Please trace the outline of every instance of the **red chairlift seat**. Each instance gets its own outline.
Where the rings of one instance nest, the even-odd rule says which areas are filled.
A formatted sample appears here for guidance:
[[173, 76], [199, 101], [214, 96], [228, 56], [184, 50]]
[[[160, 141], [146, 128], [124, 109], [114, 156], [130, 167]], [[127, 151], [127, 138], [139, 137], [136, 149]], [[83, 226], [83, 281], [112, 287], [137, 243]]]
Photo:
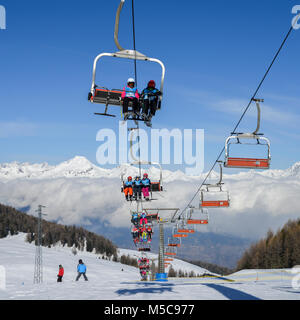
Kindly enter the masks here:
[[226, 160], [225, 166], [228, 168], [232, 168], [259, 169], [269, 169], [270, 167], [270, 160], [269, 158], [265, 159], [247, 158], [240, 158], [228, 157]]
[[222, 183], [223, 174], [222, 173], [222, 161], [218, 161], [220, 169], [220, 177], [218, 182], [214, 184], [206, 184], [202, 185], [204, 186], [200, 191], [200, 206], [204, 208], [210, 208], [229, 207], [230, 203], [229, 198], [229, 194], [228, 192], [223, 190], [222, 187], [224, 183]]
[[198, 208], [191, 207], [187, 210], [186, 223], [188, 225], [206, 225], [209, 223], [209, 219], [208, 210], [200, 206], [198, 210]]
[[[257, 110], [257, 125], [256, 130], [252, 133], [233, 133], [226, 139], [225, 146], [225, 159], [224, 166], [227, 168], [253, 169], [269, 169], [271, 160], [270, 147], [270, 142], [265, 136], [264, 138], [262, 133], [258, 133], [260, 126], [260, 103], [265, 101], [262, 99], [251, 99], [256, 102]], [[229, 148], [232, 143], [237, 144], [245, 144], [242, 140], [255, 140], [257, 144], [251, 144], [253, 147], [254, 145], [267, 147], [267, 158], [247, 157], [234, 157], [230, 156], [229, 152]]]

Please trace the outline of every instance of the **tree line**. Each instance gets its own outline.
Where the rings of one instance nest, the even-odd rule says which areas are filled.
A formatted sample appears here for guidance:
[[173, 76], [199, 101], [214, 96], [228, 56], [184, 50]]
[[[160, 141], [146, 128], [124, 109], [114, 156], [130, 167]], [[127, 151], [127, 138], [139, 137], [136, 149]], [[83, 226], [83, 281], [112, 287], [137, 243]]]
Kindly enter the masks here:
[[243, 269], [267, 269], [286, 268], [290, 268], [300, 264], [300, 219], [294, 221], [290, 220], [280, 229], [275, 233], [269, 230], [266, 237], [255, 243], [247, 250], [245, 252], [237, 264], [237, 271]]
[[[89, 252], [93, 251], [98, 254], [104, 254], [110, 257], [116, 254], [117, 250], [116, 246], [111, 241], [100, 235], [91, 232], [81, 227], [71, 226], [66, 226], [52, 222], [47, 221], [43, 219], [42, 222], [42, 246], [50, 247], [60, 242], [64, 246], [73, 247], [82, 250], [84, 249]], [[6, 237], [8, 235], [15, 235], [21, 232], [27, 233], [26, 239], [29, 243], [33, 242], [37, 243], [37, 223], [38, 219], [35, 217], [19, 211], [14, 208], [0, 204], [0, 238]]]

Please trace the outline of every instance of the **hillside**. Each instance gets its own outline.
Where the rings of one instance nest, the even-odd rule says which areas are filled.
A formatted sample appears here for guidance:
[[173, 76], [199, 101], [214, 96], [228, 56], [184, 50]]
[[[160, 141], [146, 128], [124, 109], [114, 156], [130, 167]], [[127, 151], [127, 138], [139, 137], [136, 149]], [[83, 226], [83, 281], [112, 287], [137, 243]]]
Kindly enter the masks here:
[[[101, 258], [97, 254], [83, 250], [74, 255], [70, 247], [59, 245], [49, 248], [43, 246], [43, 283], [38, 285], [33, 283], [35, 246], [25, 241], [26, 234], [19, 233], [18, 235], [10, 236], [0, 239], [0, 256], [1, 266], [5, 269], [6, 278], [4, 291], [0, 289], [0, 300], [106, 300], [109, 304], [116, 300], [141, 300], [145, 302], [168, 300], [241, 300], [277, 299], [282, 300], [299, 300], [299, 290], [292, 288], [292, 280], [295, 275], [289, 270], [245, 270], [226, 277], [206, 278], [170, 278], [167, 283], [151, 282], [141, 282], [136, 268]], [[81, 279], [75, 282], [78, 259], [82, 259], [87, 267], [88, 283]], [[205, 269], [175, 260], [174, 268], [193, 270], [196, 274], [201, 271], [205, 274]], [[65, 275], [62, 283], [57, 283], [56, 278], [59, 264], [64, 265]], [[134, 255], [134, 252], [120, 249], [120, 254], [127, 254]], [[0, 273], [0, 285], [3, 278]]]
[[237, 264], [237, 270], [246, 269], [257, 269], [280, 268], [291, 268], [300, 264], [300, 219], [294, 221], [290, 221], [284, 225], [284, 227], [278, 230], [275, 234], [271, 231], [269, 231], [266, 237], [255, 243], [247, 250]]
[[[89, 252], [94, 251], [99, 254], [104, 254], [109, 257], [116, 254], [116, 248], [111, 241], [105, 238], [104, 237], [75, 226], [65, 226], [44, 220], [42, 220], [42, 231], [43, 235], [42, 240], [42, 245], [50, 247], [55, 244], [60, 243], [64, 246], [75, 248], [81, 250], [85, 249]], [[20, 232], [27, 233], [26, 240], [30, 243], [37, 240], [36, 229], [37, 231], [37, 218], [21, 212], [11, 207], [0, 204], [0, 238], [4, 238], [8, 235], [14, 235]]]

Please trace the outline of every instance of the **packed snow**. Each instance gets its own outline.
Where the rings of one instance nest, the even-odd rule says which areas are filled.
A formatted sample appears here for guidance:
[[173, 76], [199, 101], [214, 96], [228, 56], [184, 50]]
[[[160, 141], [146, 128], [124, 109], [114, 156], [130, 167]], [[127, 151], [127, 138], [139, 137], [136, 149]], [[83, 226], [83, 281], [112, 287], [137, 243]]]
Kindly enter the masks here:
[[[223, 277], [187, 278], [170, 278], [168, 282], [160, 282], [152, 281], [144, 282], [140, 281], [138, 272], [136, 268], [103, 259], [94, 253], [80, 252], [76, 255], [72, 253], [71, 248], [57, 246], [50, 248], [43, 248], [43, 284], [33, 284], [35, 246], [24, 241], [26, 234], [20, 234], [16, 236], [9, 236], [0, 240], [0, 264], [5, 268], [0, 268], [0, 282], [4, 280], [3, 273], [4, 269], [6, 277], [5, 286], [0, 284], [0, 300], [7, 300], [65, 300], [69, 299], [76, 300], [203, 300], [221, 300], [225, 299], [242, 300], [255, 300], [260, 299], [277, 300], [300, 300], [300, 288], [293, 288], [292, 281], [300, 277], [289, 270], [244, 270], [229, 276]], [[89, 280], [85, 281], [81, 278], [77, 283], [75, 280], [77, 263], [81, 258], [87, 267], [87, 276]], [[197, 272], [208, 272], [204, 269], [176, 260], [174, 266]], [[65, 270], [65, 275], [62, 283], [57, 283], [56, 279], [59, 264], [62, 264]], [[133, 255], [138, 253], [133, 251], [120, 249], [120, 253]]]

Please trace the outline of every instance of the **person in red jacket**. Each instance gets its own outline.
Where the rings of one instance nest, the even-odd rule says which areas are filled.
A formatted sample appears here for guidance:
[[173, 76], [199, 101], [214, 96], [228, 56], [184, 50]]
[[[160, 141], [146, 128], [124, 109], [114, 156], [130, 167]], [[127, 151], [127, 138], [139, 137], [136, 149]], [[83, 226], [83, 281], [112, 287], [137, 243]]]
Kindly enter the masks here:
[[64, 269], [62, 265], [59, 265], [59, 271], [57, 277], [57, 282], [62, 282], [62, 280], [64, 273]]

